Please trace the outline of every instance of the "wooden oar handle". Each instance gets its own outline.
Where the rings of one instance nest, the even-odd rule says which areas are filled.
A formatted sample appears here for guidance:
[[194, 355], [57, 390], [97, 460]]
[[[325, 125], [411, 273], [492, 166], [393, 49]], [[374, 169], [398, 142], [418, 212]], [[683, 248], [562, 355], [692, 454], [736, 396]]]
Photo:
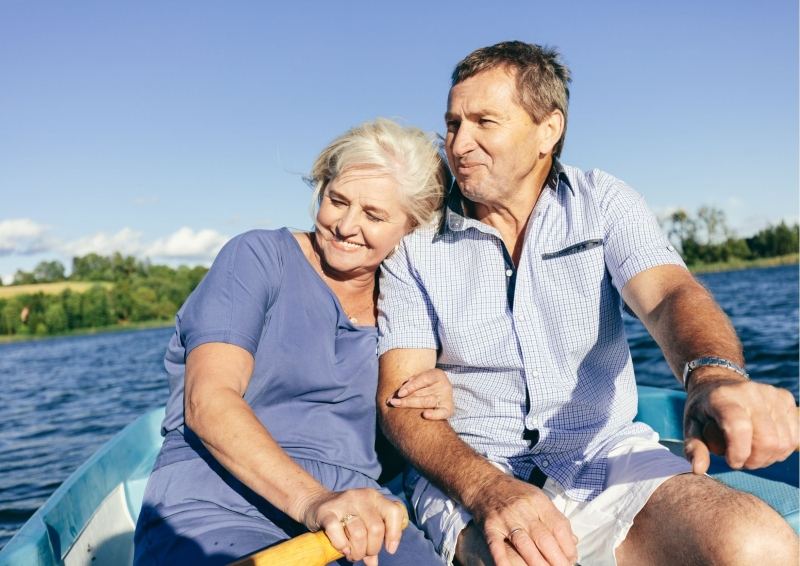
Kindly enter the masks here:
[[[324, 531], [306, 533], [261, 551], [256, 552], [229, 565], [234, 566], [324, 566], [335, 560], [342, 558], [343, 554], [333, 547]], [[402, 525], [403, 530], [408, 526], [408, 520], [405, 516]]]
[[306, 533], [274, 546], [246, 557], [230, 565], [231, 566], [323, 566], [344, 556], [331, 545], [330, 541], [323, 531], [312, 533]]

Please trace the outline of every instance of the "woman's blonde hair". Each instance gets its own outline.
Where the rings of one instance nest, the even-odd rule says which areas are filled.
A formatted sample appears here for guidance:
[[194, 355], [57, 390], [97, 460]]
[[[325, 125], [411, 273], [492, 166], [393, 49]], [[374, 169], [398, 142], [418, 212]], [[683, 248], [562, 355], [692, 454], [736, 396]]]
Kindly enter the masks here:
[[346, 169], [352, 167], [371, 169], [390, 176], [399, 184], [399, 192], [406, 212], [411, 219], [414, 227], [431, 223], [438, 219], [443, 200], [446, 169], [437, 149], [438, 145], [433, 138], [418, 128], [402, 126], [389, 119], [379, 118], [353, 128], [331, 142], [319, 155], [315, 161], [310, 176], [313, 192], [311, 210], [314, 217], [328, 184]]

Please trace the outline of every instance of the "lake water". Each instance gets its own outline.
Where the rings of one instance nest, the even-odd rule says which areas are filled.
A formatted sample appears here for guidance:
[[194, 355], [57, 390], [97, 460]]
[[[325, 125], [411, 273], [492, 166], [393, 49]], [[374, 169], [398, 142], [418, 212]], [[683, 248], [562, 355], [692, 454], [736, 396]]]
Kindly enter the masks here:
[[[57, 338], [40, 341], [0, 345], [0, 511], [0, 548], [61, 483], [73, 471], [108, 439], [146, 410], [164, 404], [167, 392], [166, 378], [162, 365], [162, 356], [173, 329], [164, 328], [89, 336]], [[790, 389], [798, 398], [798, 266], [785, 267], [712, 274], [700, 277], [730, 316], [743, 342], [749, 369], [754, 378]], [[677, 388], [660, 351], [637, 320], [629, 318], [626, 323], [638, 380], [642, 384]]]

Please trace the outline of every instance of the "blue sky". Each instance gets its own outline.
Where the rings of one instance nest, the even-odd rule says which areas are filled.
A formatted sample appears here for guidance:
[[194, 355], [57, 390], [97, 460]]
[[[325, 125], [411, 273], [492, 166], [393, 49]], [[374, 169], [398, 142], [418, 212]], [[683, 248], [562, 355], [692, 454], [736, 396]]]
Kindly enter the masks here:
[[636, 187], [659, 215], [680, 206], [693, 212], [703, 204], [723, 208], [732, 227], [743, 236], [782, 219], [795, 223], [798, 216], [798, 9], [796, 0], [643, 2], [639, 1], [489, 2], [191, 2], [159, 1], [120, 2], [5, 0], [0, 3], [0, 274], [6, 278], [45, 259], [59, 259], [69, 266], [73, 254], [121, 252], [168, 263], [208, 263], [226, 239], [249, 228], [309, 227], [309, 189], [301, 180], [319, 149], [345, 129], [376, 116], [387, 116], [440, 133], [450, 73], [455, 63], [474, 48], [511, 38], [557, 46], [573, 73], [570, 125], [562, 161], [584, 168], [603, 168]]

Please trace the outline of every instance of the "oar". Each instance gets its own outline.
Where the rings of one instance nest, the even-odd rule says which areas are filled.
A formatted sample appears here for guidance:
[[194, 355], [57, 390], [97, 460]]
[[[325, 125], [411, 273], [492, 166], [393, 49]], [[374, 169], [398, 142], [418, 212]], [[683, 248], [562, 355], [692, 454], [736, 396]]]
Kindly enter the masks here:
[[323, 530], [298, 536], [289, 540], [266, 549], [252, 554], [230, 565], [231, 566], [324, 566], [329, 563], [343, 557], [343, 554], [333, 547]]
[[[342, 558], [343, 554], [333, 547], [324, 531], [306, 533], [261, 551], [256, 552], [229, 565], [230, 566], [324, 566], [335, 560]], [[408, 521], [404, 518], [403, 529], [408, 525]]]

